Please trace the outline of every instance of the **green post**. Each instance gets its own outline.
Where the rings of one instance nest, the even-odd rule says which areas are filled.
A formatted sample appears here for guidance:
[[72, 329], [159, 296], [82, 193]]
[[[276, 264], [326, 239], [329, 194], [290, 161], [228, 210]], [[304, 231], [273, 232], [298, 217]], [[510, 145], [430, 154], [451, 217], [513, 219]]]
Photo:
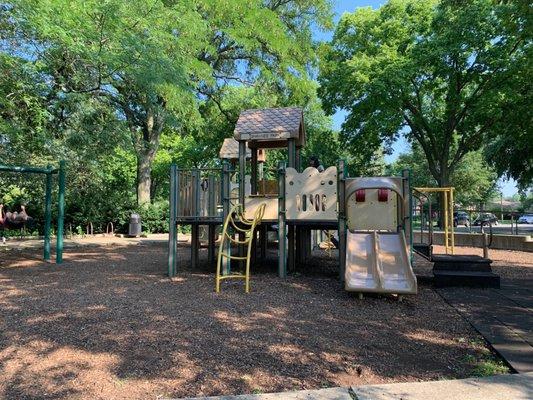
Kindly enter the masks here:
[[63, 258], [64, 222], [65, 200], [65, 161], [61, 159], [60, 163], [58, 175], [59, 184], [58, 195], [58, 209], [56, 245], [56, 264], [62, 264]]
[[[231, 193], [230, 188], [231, 183], [230, 170], [230, 166], [226, 158], [222, 163], [222, 203], [223, 207], [222, 220], [223, 225], [229, 213], [230, 207], [230, 197]], [[223, 257], [221, 262], [223, 263], [222, 268], [222, 275], [226, 275], [230, 274], [231, 270], [230, 258]], [[225, 242], [226, 244], [224, 250], [225, 254], [231, 254], [231, 243], [226, 240]]]
[[346, 171], [346, 165], [344, 160], [340, 160], [338, 164], [338, 170], [337, 174], [338, 178], [338, 203], [339, 207], [338, 212], [338, 221], [339, 251], [339, 277], [342, 284], [345, 280], [346, 256], [346, 238], [347, 232], [345, 208], [346, 210], [345, 187], [345, 181], [347, 176]]
[[[404, 223], [404, 233], [407, 229], [407, 235], [406, 240], [409, 240], [410, 258], [412, 263], [414, 259], [412, 242], [413, 243], [412, 215], [413, 209], [412, 199], [411, 180], [411, 169], [404, 169], [402, 172], [403, 181], [404, 209], [406, 201], [409, 208], [409, 211], [404, 217], [409, 220], [407, 224]], [[404, 198], [407, 197], [407, 200]]]
[[278, 276], [281, 278], [286, 278], [287, 274], [287, 260], [286, 255], [287, 247], [285, 201], [285, 169], [286, 167], [284, 162], [280, 161], [278, 165], [278, 243], [279, 247], [278, 270]]
[[51, 225], [51, 216], [52, 178], [52, 174], [51, 172], [52, 168], [49, 164], [48, 168], [48, 172], [46, 174], [45, 204], [45, 216], [44, 239], [44, 261], [50, 261], [51, 255], [50, 233]]
[[170, 170], [170, 199], [169, 197], [170, 204], [169, 227], [169, 242], [168, 265], [168, 276], [173, 278], [176, 274], [176, 264], [177, 230], [176, 221], [177, 209], [176, 211], [177, 203], [177, 194], [178, 189], [176, 184], [177, 168], [176, 164], [172, 164]]

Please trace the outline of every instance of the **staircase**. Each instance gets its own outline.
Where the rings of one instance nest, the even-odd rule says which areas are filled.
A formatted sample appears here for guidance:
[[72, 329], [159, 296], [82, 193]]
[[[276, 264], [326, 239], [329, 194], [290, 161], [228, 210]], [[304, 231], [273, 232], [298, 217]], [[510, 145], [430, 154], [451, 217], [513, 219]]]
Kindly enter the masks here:
[[481, 287], [500, 288], [500, 276], [492, 272], [491, 266], [492, 260], [473, 255], [433, 255], [431, 259], [433, 262], [434, 285], [437, 287], [456, 286]]

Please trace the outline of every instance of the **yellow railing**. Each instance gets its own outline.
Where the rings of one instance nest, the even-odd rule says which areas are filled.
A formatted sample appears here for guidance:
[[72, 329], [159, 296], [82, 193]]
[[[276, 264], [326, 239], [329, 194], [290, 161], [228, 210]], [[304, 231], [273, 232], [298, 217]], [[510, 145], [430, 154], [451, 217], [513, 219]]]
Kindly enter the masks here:
[[443, 197], [443, 210], [444, 214], [442, 217], [444, 232], [444, 245], [446, 254], [450, 253], [454, 255], [454, 218], [453, 214], [454, 210], [454, 187], [415, 187], [414, 189], [423, 193], [442, 193]]
[[[242, 205], [239, 204], [232, 207], [224, 223], [218, 255], [216, 275], [216, 286], [215, 291], [220, 293], [220, 284], [222, 280], [231, 279], [245, 279], [245, 292], [248, 293], [250, 288], [250, 261], [255, 227], [260, 224], [264, 214], [266, 203], [262, 203], [256, 210], [253, 219], [248, 219], [244, 217]], [[222, 275], [222, 264], [223, 258], [230, 260], [246, 260], [245, 273], [230, 273], [226, 275]], [[235, 256], [231, 255], [231, 242], [242, 246], [247, 245], [247, 251], [246, 256]], [[243, 240], [234, 239], [229, 231], [230, 227], [240, 234], [246, 238]], [[225, 240], [229, 240], [229, 244], [227, 252], [223, 251], [228, 244]]]

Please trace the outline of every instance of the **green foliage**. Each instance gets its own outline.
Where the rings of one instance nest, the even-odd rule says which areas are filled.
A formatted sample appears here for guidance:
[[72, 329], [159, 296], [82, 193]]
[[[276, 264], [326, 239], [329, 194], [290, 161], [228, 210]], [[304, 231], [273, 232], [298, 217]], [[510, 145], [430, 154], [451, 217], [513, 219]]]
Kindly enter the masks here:
[[[481, 151], [468, 153], [456, 166], [453, 173], [450, 178], [450, 185], [455, 187], [455, 203], [464, 206], [478, 206], [485, 203], [493, 197], [496, 193], [498, 176], [490, 166], [488, 166], [482, 155]], [[401, 154], [398, 158], [389, 168], [389, 173], [396, 175], [400, 174], [402, 169], [409, 168], [412, 174], [412, 185], [420, 187], [429, 187], [436, 186], [437, 182], [429, 172], [428, 163], [419, 147], [414, 145], [409, 152]]]
[[0, 199], [0, 204], [3, 204], [8, 207], [15, 207], [21, 205], [25, 205], [28, 201], [28, 194], [26, 189], [18, 186], [12, 185], [8, 185], [4, 190]]
[[521, 192], [519, 195], [520, 207], [520, 211], [525, 212], [533, 212], [533, 190], [529, 189], [531, 190]]
[[[140, 204], [150, 200], [152, 167], [165, 129], [170, 134], [190, 135], [202, 143], [202, 130], [210, 118], [201, 112], [207, 101], [217, 105], [226, 119], [230, 113], [222, 109], [221, 100], [234, 85], [254, 86], [261, 82], [282, 95], [289, 93], [301, 99], [309, 93], [308, 69], [317, 62], [311, 37], [311, 26], [327, 27], [331, 18], [330, 5], [327, 0], [265, 1], [236, 0], [228, 3], [210, 0], [163, 1], [85, 0], [13, 0], [5, 10], [1, 25], [11, 37], [11, 53], [25, 53], [48, 83], [47, 90], [57, 126], [65, 119], [76, 118], [84, 125], [80, 132], [92, 132], [91, 125], [95, 120], [105, 121], [116, 127], [118, 141], [123, 139], [119, 132], [127, 128], [137, 163], [137, 199]], [[83, 105], [82, 111], [75, 109], [78, 104]], [[108, 133], [115, 133], [115, 129], [107, 129]]]
[[[146, 193], [146, 183], [155, 205], [168, 198], [168, 167], [173, 162], [185, 167], [215, 165], [222, 139], [231, 135], [237, 117], [242, 108], [287, 105], [305, 105], [316, 99], [316, 85], [309, 78], [309, 70], [316, 66], [315, 46], [311, 39], [311, 27], [328, 28], [331, 23], [331, 6], [327, 0], [255, 1], [243, 0], [224, 2], [210, 0], [194, 1], [129, 1], [13, 0], [0, 6], [0, 162], [10, 164], [39, 165], [56, 164], [58, 159], [67, 160], [67, 225], [84, 230], [87, 223], [92, 221], [96, 231], [103, 230], [109, 221], [124, 226], [123, 217], [137, 208], [137, 192]], [[10, 183], [26, 189], [32, 214], [41, 219], [44, 195], [42, 177], [0, 175], [1, 188]], [[163, 230], [154, 220], [161, 210], [146, 209], [148, 228], [154, 231]], [[145, 186], [139, 186], [143, 173]]]
[[[531, 137], [529, 118], [522, 124], [506, 115], [501, 107], [505, 104], [531, 104], [516, 92], [516, 80], [521, 81], [526, 92], [532, 83], [530, 56], [531, 26], [527, 19], [530, 14], [525, 7], [520, 14], [516, 12], [518, 1], [496, 2], [489, 0], [475, 0], [466, 2], [414, 0], [390, 0], [379, 9], [361, 8], [352, 13], [345, 13], [340, 20], [331, 43], [323, 46], [320, 76], [320, 93], [327, 111], [331, 113], [340, 107], [350, 112], [342, 128], [342, 138], [354, 153], [364, 155], [367, 160], [383, 144], [390, 145], [404, 128], [410, 141], [419, 145], [427, 161], [427, 168], [440, 186], [447, 186], [455, 169], [466, 155], [480, 149], [484, 143], [494, 141], [492, 149], [508, 147], [509, 141], [500, 142], [504, 134], [518, 128], [520, 138]], [[531, 158], [530, 152], [524, 155], [528, 161], [516, 161], [515, 176]], [[497, 163], [501, 172], [508, 167], [504, 163]], [[519, 145], [523, 140], [509, 139]], [[520, 78], [512, 79], [513, 74], [519, 74]]]

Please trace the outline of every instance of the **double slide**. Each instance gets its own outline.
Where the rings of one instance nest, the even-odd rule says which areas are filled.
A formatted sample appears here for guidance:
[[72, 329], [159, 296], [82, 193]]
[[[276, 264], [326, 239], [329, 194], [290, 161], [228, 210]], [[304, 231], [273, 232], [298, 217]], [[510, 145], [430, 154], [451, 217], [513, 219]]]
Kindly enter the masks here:
[[346, 253], [345, 290], [362, 293], [367, 292], [402, 294], [417, 294], [417, 282], [412, 268], [406, 239], [403, 231], [395, 233], [373, 231], [361, 232], [352, 232], [348, 230], [347, 234]]

